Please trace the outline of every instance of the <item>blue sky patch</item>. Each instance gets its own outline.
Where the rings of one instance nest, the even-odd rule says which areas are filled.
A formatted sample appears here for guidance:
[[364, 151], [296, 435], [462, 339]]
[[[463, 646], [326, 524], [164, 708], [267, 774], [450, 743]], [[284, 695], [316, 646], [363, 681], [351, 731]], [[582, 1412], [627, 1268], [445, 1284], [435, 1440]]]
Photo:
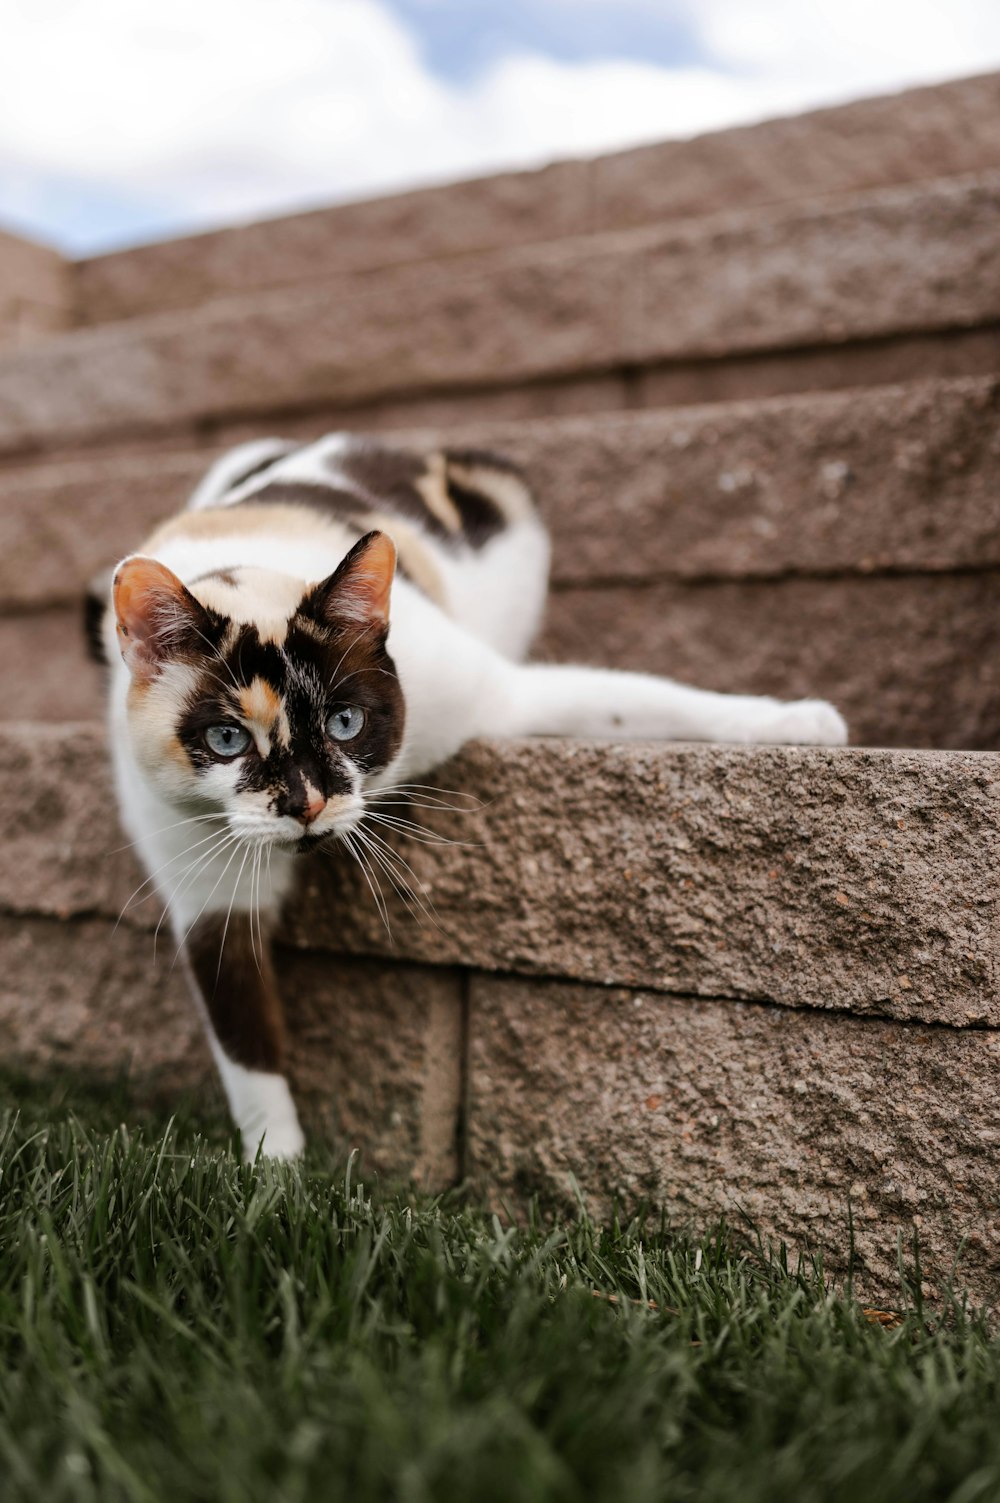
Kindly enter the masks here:
[[438, 77], [458, 85], [470, 84], [488, 68], [508, 56], [527, 53], [540, 54], [560, 62], [576, 64], [592, 61], [628, 60], [668, 67], [698, 65], [709, 61], [693, 27], [677, 6], [631, 5], [621, 0], [491, 0], [385, 0], [386, 6], [407, 26], [418, 42], [426, 67]]

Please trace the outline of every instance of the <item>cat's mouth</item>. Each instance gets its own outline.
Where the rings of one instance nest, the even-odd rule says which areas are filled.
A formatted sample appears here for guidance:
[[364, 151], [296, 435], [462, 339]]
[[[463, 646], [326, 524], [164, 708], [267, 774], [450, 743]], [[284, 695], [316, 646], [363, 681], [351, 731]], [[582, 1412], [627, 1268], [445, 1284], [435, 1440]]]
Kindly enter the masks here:
[[245, 818], [230, 819], [229, 824], [233, 835], [249, 845], [282, 850], [292, 854], [299, 854], [314, 850], [324, 844], [330, 845], [352, 832], [362, 817], [364, 811], [359, 809], [353, 816], [343, 815], [319, 828], [313, 824], [305, 825], [291, 818], [275, 821], [249, 820]]

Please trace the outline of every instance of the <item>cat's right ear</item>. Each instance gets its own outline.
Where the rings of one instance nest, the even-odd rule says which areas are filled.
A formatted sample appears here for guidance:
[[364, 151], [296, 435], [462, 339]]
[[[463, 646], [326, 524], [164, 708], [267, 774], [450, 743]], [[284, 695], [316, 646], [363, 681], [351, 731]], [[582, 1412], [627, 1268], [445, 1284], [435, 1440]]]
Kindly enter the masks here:
[[163, 564], [145, 556], [135, 555], [123, 561], [116, 570], [113, 583], [113, 597], [118, 644], [125, 662], [134, 679], [147, 682], [158, 674], [163, 664], [198, 648], [198, 643], [211, 645], [209, 633], [212, 624], [209, 614], [191, 594], [177, 576]]

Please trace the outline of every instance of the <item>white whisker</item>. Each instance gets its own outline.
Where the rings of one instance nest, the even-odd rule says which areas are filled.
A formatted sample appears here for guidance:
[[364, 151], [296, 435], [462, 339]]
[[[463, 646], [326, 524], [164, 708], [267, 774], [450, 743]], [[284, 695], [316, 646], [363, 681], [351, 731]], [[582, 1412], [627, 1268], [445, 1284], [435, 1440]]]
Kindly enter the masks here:
[[[204, 901], [195, 918], [186, 929], [178, 945], [172, 964], [175, 964], [187, 940], [199, 921], [208, 905], [231, 866], [240, 848], [245, 843], [240, 837], [234, 837], [235, 843], [234, 848], [213, 887]], [[246, 859], [246, 852], [234, 885], [230, 909], [235, 898], [241, 876]]]
[[197, 878], [213, 859], [221, 854], [237, 838], [228, 830], [221, 835], [216, 844], [197, 858], [181, 875], [177, 883], [168, 896], [166, 903], [155, 928], [153, 951], [155, 960], [158, 936], [163, 923], [172, 906], [186, 889], [191, 889]]
[[[126, 913], [142, 890], [154, 882], [156, 877], [180, 860], [214, 839], [220, 832], [214, 831], [207, 836], [189, 846], [165, 862], [152, 873], [144, 879], [129, 897], [119, 914], [116, 922], [115, 929], [119, 926]], [[140, 901], [144, 902], [151, 894]]]
[[243, 870], [245, 866], [250, 847], [248, 845], [234, 883], [220, 942], [220, 947], [215, 980], [215, 986], [217, 987], [221, 971], [225, 943], [235, 900]]
[[415, 843], [439, 846], [452, 846], [472, 849], [474, 843], [453, 839], [412, 821], [397, 816], [380, 814], [369, 809], [365, 811], [365, 819], [375, 822], [404, 835]]
[[[406, 860], [380, 836], [375, 831], [356, 829], [353, 833], [360, 838], [371, 856], [377, 860], [381, 855], [380, 863], [385, 870], [387, 863], [393, 866], [390, 879], [405, 891], [420, 910], [441, 932], [445, 932], [439, 921], [432, 902], [425, 895], [420, 879]], [[412, 879], [412, 883], [402, 876], [399, 867], [403, 868]]]
[[[142, 838], [149, 838], [181, 827], [195, 822], [219, 820], [225, 817], [221, 813], [197, 815], [163, 826], [158, 829], [146, 832]], [[110, 856], [132, 849], [141, 842], [137, 840], [109, 850], [106, 854]]]
[[384, 901], [379, 884], [373, 882], [367, 862], [355, 844], [351, 833], [345, 833], [342, 837], [342, 841], [358, 863], [374, 900], [391, 942], [392, 931]]

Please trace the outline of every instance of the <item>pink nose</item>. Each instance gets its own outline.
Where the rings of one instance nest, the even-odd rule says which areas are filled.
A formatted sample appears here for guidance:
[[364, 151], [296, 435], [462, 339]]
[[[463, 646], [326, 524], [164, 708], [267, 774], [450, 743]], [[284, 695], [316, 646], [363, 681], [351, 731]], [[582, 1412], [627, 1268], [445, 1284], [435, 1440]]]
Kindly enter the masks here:
[[301, 816], [302, 821], [307, 825], [312, 823], [322, 813], [326, 806], [326, 799], [317, 793], [309, 797]]

